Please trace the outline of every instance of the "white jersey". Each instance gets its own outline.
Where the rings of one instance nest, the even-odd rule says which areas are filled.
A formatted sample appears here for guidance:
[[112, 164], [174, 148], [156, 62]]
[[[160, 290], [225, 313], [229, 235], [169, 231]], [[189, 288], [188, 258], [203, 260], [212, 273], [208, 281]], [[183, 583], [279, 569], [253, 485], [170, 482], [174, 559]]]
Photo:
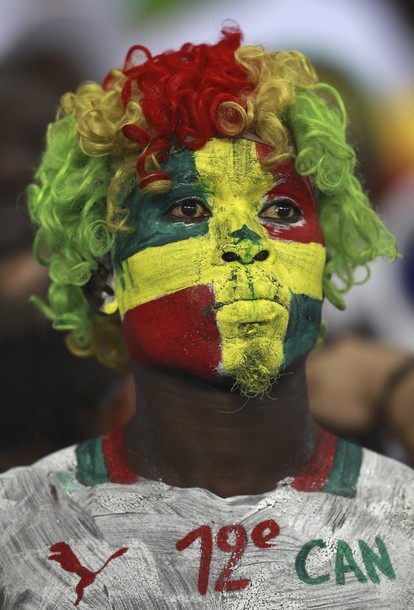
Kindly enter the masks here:
[[221, 498], [201, 488], [179, 488], [137, 477], [131, 470], [120, 433], [114, 433], [53, 454], [31, 467], [14, 469], [0, 477], [0, 606], [2, 610], [67, 610], [73, 608], [103, 610], [271, 610], [306, 609], [381, 610], [414, 608], [414, 565], [413, 472], [410, 468], [322, 432], [313, 456], [296, 477], [282, 480], [273, 491], [258, 495]]

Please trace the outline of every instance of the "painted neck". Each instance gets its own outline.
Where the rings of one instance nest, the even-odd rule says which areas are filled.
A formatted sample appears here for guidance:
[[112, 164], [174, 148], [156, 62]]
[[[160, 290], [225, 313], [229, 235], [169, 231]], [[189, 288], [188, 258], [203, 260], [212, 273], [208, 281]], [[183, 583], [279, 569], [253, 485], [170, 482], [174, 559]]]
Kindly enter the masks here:
[[201, 380], [161, 370], [137, 366], [134, 371], [137, 402], [137, 412], [124, 431], [124, 439], [135, 470], [145, 478], [158, 479], [175, 486], [205, 488], [222, 497], [249, 494], [258, 494], [273, 489], [278, 481], [288, 476], [294, 476], [310, 456], [315, 445], [315, 426], [309, 413], [303, 360], [295, 363], [294, 369], [285, 372], [274, 386], [271, 396], [261, 399], [248, 399], [230, 391], [228, 387], [220, 387]]

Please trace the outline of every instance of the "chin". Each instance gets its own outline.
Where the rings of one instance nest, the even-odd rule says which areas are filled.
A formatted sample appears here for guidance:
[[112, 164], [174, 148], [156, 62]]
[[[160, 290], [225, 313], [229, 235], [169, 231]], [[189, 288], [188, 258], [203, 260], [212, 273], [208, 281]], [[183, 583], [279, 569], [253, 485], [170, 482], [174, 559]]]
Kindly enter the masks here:
[[270, 394], [273, 386], [280, 374], [283, 368], [283, 344], [281, 340], [272, 340], [260, 338], [251, 340], [243, 345], [243, 341], [233, 341], [233, 345], [231, 363], [229, 366], [223, 366], [221, 370], [222, 376], [233, 379], [233, 389], [248, 397], [261, 397]]

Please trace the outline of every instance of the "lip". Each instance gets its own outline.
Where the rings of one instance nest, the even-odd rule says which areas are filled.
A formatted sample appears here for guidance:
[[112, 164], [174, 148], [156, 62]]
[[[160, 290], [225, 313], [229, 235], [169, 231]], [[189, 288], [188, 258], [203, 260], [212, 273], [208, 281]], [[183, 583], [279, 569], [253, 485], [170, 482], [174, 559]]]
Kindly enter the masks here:
[[235, 337], [252, 333], [257, 333], [268, 332], [269, 328], [275, 327], [281, 323], [281, 320], [286, 321], [289, 315], [287, 308], [273, 299], [247, 299], [235, 299], [230, 302], [216, 304], [215, 314], [219, 323], [222, 328], [226, 327], [228, 333], [234, 333]]

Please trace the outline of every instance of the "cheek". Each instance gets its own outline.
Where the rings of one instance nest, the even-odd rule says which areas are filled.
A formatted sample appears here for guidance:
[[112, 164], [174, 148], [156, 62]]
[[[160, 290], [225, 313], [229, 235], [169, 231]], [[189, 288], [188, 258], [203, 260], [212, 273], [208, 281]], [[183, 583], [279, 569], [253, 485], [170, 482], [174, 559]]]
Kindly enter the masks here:
[[214, 308], [214, 293], [211, 287], [203, 285], [184, 289], [167, 296], [156, 299], [133, 308], [126, 313], [123, 322], [125, 337], [132, 356], [138, 363], [150, 365], [185, 370], [199, 376], [207, 378], [217, 373], [221, 358], [221, 343]]
[[268, 271], [277, 281], [280, 286], [279, 295], [287, 304], [290, 300], [286, 300], [286, 294], [302, 294], [321, 301], [323, 297], [323, 279], [326, 256], [326, 249], [320, 244], [314, 243], [304, 244], [296, 241], [278, 240], [268, 242], [270, 254], [269, 259]]
[[289, 322], [286, 334], [284, 340], [284, 362], [285, 366], [291, 363], [297, 358], [310, 352], [314, 346], [318, 337], [320, 330], [321, 321], [322, 301], [303, 294], [292, 294], [290, 306]]
[[273, 239], [282, 239], [288, 241], [294, 241], [300, 243], [316, 243], [324, 245], [324, 239], [316, 213], [304, 219], [299, 224], [284, 227], [276, 224], [263, 222], [263, 225], [267, 231], [268, 235]]

